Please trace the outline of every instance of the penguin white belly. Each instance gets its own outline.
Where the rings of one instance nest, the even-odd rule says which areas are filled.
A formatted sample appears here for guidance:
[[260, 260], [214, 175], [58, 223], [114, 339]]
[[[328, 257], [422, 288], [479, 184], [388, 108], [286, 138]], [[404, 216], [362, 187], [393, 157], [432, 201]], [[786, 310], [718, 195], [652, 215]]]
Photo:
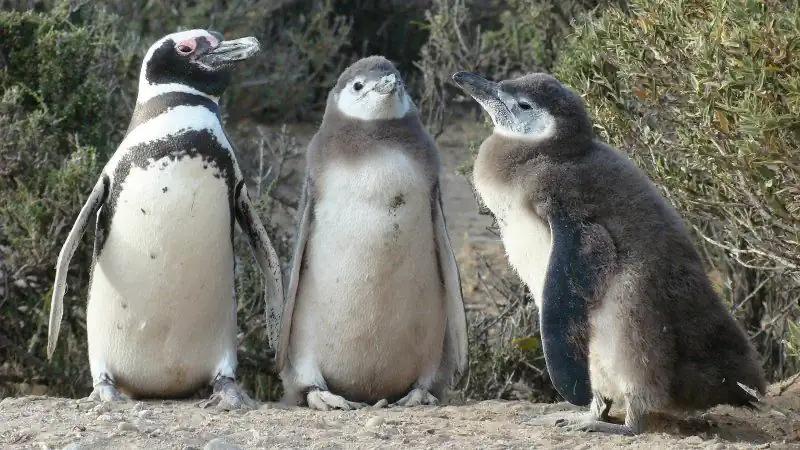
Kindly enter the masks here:
[[184, 157], [178, 162], [165, 158], [154, 162], [145, 170], [133, 165], [120, 193], [105, 244], [93, 271], [87, 311], [87, 322], [89, 353], [93, 372], [106, 371], [112, 375], [121, 391], [140, 396], [185, 396], [212, 380], [217, 367], [227, 358], [235, 358], [236, 322], [233, 295], [233, 252], [230, 235], [231, 220], [228, 189], [223, 178], [214, 177], [215, 169], [200, 158]]
[[352, 400], [373, 402], [390, 396], [403, 394], [425, 373], [434, 373], [442, 357], [445, 328], [444, 289], [440, 278], [432, 224], [429, 183], [417, 165], [400, 151], [387, 151], [376, 154], [363, 162], [327, 166], [319, 181], [322, 195], [315, 203], [313, 230], [307, 245], [307, 258], [298, 292], [290, 345], [295, 367], [311, 364], [317, 367], [331, 390]]
[[527, 198], [521, 190], [504, 186], [495, 186], [488, 182], [480, 183], [476, 176], [475, 183], [476, 187], [483, 201], [496, 217], [500, 228], [500, 233], [509, 262], [524, 283], [526, 283], [532, 294], [538, 309], [541, 310], [544, 286], [551, 250], [551, 235], [548, 223], [536, 215], [531, 206], [525, 203]]

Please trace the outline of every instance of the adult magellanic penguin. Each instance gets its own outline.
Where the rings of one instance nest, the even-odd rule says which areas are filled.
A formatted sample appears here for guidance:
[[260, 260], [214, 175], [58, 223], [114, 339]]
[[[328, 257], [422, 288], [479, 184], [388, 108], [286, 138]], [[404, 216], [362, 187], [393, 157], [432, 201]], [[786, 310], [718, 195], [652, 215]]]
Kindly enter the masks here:
[[233, 242], [235, 222], [246, 233], [265, 277], [271, 340], [276, 341], [283, 299], [280, 263], [267, 234], [252, 205], [241, 172], [221, 121], [218, 100], [230, 83], [233, 66], [259, 52], [259, 41], [251, 37], [227, 41], [217, 32], [196, 29], [167, 35], [149, 47], [141, 67], [137, 102], [127, 134], [102, 171], [65, 242], [58, 259], [49, 326], [48, 357], [52, 356], [58, 338], [68, 264], [93, 214], [97, 219], [87, 310], [89, 360], [94, 387], [91, 398], [107, 401], [127, 397], [184, 397], [211, 383], [214, 394], [204, 403], [225, 409], [252, 406], [252, 399], [235, 383], [237, 362], [237, 335]]
[[342, 73], [329, 95], [322, 124], [308, 146], [306, 179], [300, 210], [301, 215], [288, 290], [278, 357], [287, 403], [306, 404], [315, 409], [350, 409], [385, 400], [403, 406], [434, 404], [467, 372], [467, 329], [459, 276], [446, 227], [441, 201], [440, 164], [434, 140], [424, 128], [394, 64], [379, 55], [359, 60]]
[[[509, 261], [531, 290], [539, 310], [544, 353], [552, 382], [565, 399], [577, 405], [592, 405], [587, 416], [558, 422], [571, 428], [633, 435], [644, 431], [647, 412], [691, 412], [722, 404], [749, 406], [755, 400], [739, 383], [763, 394], [766, 384], [760, 359], [746, 336], [712, 287], [682, 219], [646, 175], [625, 154], [599, 141], [593, 134], [591, 121], [580, 97], [552, 76], [538, 73], [495, 83], [471, 72], [454, 73], [453, 80], [488, 112], [494, 124], [494, 133], [483, 142], [474, 165], [474, 183], [482, 201], [495, 214]], [[611, 402], [624, 402], [627, 407], [624, 426], [606, 422]]]

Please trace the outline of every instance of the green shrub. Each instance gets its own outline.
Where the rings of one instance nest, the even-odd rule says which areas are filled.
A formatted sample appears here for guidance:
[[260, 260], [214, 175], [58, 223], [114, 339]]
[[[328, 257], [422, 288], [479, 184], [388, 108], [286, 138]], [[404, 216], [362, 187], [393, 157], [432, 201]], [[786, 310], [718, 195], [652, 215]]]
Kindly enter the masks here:
[[[420, 96], [420, 108], [427, 126], [437, 135], [441, 133], [446, 122], [444, 117], [453, 115], [452, 100], [456, 97], [463, 97], [462, 92], [452, 84], [452, 74], [460, 69], [488, 74], [497, 79], [512, 77], [534, 70], [550, 70], [555, 60], [562, 41], [571, 30], [570, 22], [575, 15], [588, 11], [600, 4], [607, 4], [607, 0], [573, 0], [565, 2], [556, 2], [548, 0], [494, 0], [490, 2], [462, 0], [432, 0], [431, 8], [426, 11], [423, 29], [429, 33], [429, 39], [420, 51], [420, 57], [416, 64], [423, 78]], [[474, 102], [469, 101], [465, 103], [474, 109]], [[479, 14], [488, 9], [492, 12]]]
[[554, 73], [585, 96], [600, 137], [630, 154], [649, 173], [691, 225], [727, 302], [753, 333], [773, 377], [780, 377], [797, 369], [788, 358], [782, 340], [787, 334], [787, 324], [799, 316], [800, 272], [800, 194], [800, 133], [800, 62], [796, 57], [799, 50], [800, 9], [797, 1], [780, 2], [705, 0], [674, 1], [660, 0], [632, 0], [627, 14], [615, 8], [580, 23], [564, 48]]
[[[132, 68], [117, 43], [123, 38], [114, 31], [114, 18], [91, 7], [70, 10], [64, 3], [49, 14], [0, 12], [0, 51], [4, 67], [0, 73], [0, 89], [3, 93], [0, 108], [0, 249], [0, 359], [6, 362], [2, 371], [12, 380], [19, 378], [61, 385], [63, 393], [73, 394], [87, 380], [88, 366], [85, 356], [84, 295], [91, 255], [91, 240], [87, 238], [73, 259], [73, 267], [81, 269], [70, 272], [70, 289], [65, 300], [66, 312], [60, 350], [51, 364], [44, 360], [49, 297], [57, 254], [100, 170], [120, 139], [129, 119], [129, 113], [116, 105], [122, 101], [121, 84]], [[79, 364], [72, 358], [81, 355]]]

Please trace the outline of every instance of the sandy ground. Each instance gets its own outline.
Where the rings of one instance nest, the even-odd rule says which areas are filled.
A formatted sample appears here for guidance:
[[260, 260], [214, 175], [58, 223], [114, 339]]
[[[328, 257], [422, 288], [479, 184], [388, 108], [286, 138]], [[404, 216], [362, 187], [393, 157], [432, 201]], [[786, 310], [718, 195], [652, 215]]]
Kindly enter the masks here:
[[[320, 412], [268, 403], [262, 404], [258, 410], [225, 412], [199, 408], [194, 401], [151, 401], [101, 404], [80, 400], [37, 396], [11, 397], [0, 400], [0, 448], [68, 448], [75, 449], [108, 448], [200, 449], [257, 448], [555, 448], [573, 449], [626, 447], [664, 449], [800, 448], [800, 381], [773, 386], [760, 411], [754, 412], [722, 406], [694, 419], [654, 418], [647, 433], [636, 437], [626, 437], [564, 431], [551, 425], [559, 415], [577, 409], [562, 403], [549, 405], [515, 401], [488, 401], [436, 406]], [[467, 307], [480, 302], [471, 292], [469, 254], [476, 251], [493, 261], [498, 272], [509, 272], [498, 238], [486, 228], [492, 223], [489, 216], [480, 216], [469, 182], [454, 170], [469, 158], [468, 141], [481, 139], [486, 132], [473, 125], [460, 124], [450, 128], [439, 140], [444, 171], [443, 186], [445, 210], [453, 246], [460, 255]], [[303, 146], [310, 137], [308, 126], [292, 128]], [[624, 412], [616, 408], [611, 413], [621, 417]]]

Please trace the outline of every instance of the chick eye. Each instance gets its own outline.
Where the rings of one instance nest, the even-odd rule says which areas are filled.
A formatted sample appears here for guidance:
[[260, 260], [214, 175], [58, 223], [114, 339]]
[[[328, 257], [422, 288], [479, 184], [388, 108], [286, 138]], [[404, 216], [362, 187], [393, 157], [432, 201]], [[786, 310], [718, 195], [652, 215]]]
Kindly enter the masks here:
[[518, 102], [519, 107], [524, 110], [528, 110], [531, 109], [531, 105], [529, 103], [525, 102]]
[[359, 82], [355, 82], [353, 86], [354, 90], [356, 91], [360, 91], [363, 87], [363, 83]]

